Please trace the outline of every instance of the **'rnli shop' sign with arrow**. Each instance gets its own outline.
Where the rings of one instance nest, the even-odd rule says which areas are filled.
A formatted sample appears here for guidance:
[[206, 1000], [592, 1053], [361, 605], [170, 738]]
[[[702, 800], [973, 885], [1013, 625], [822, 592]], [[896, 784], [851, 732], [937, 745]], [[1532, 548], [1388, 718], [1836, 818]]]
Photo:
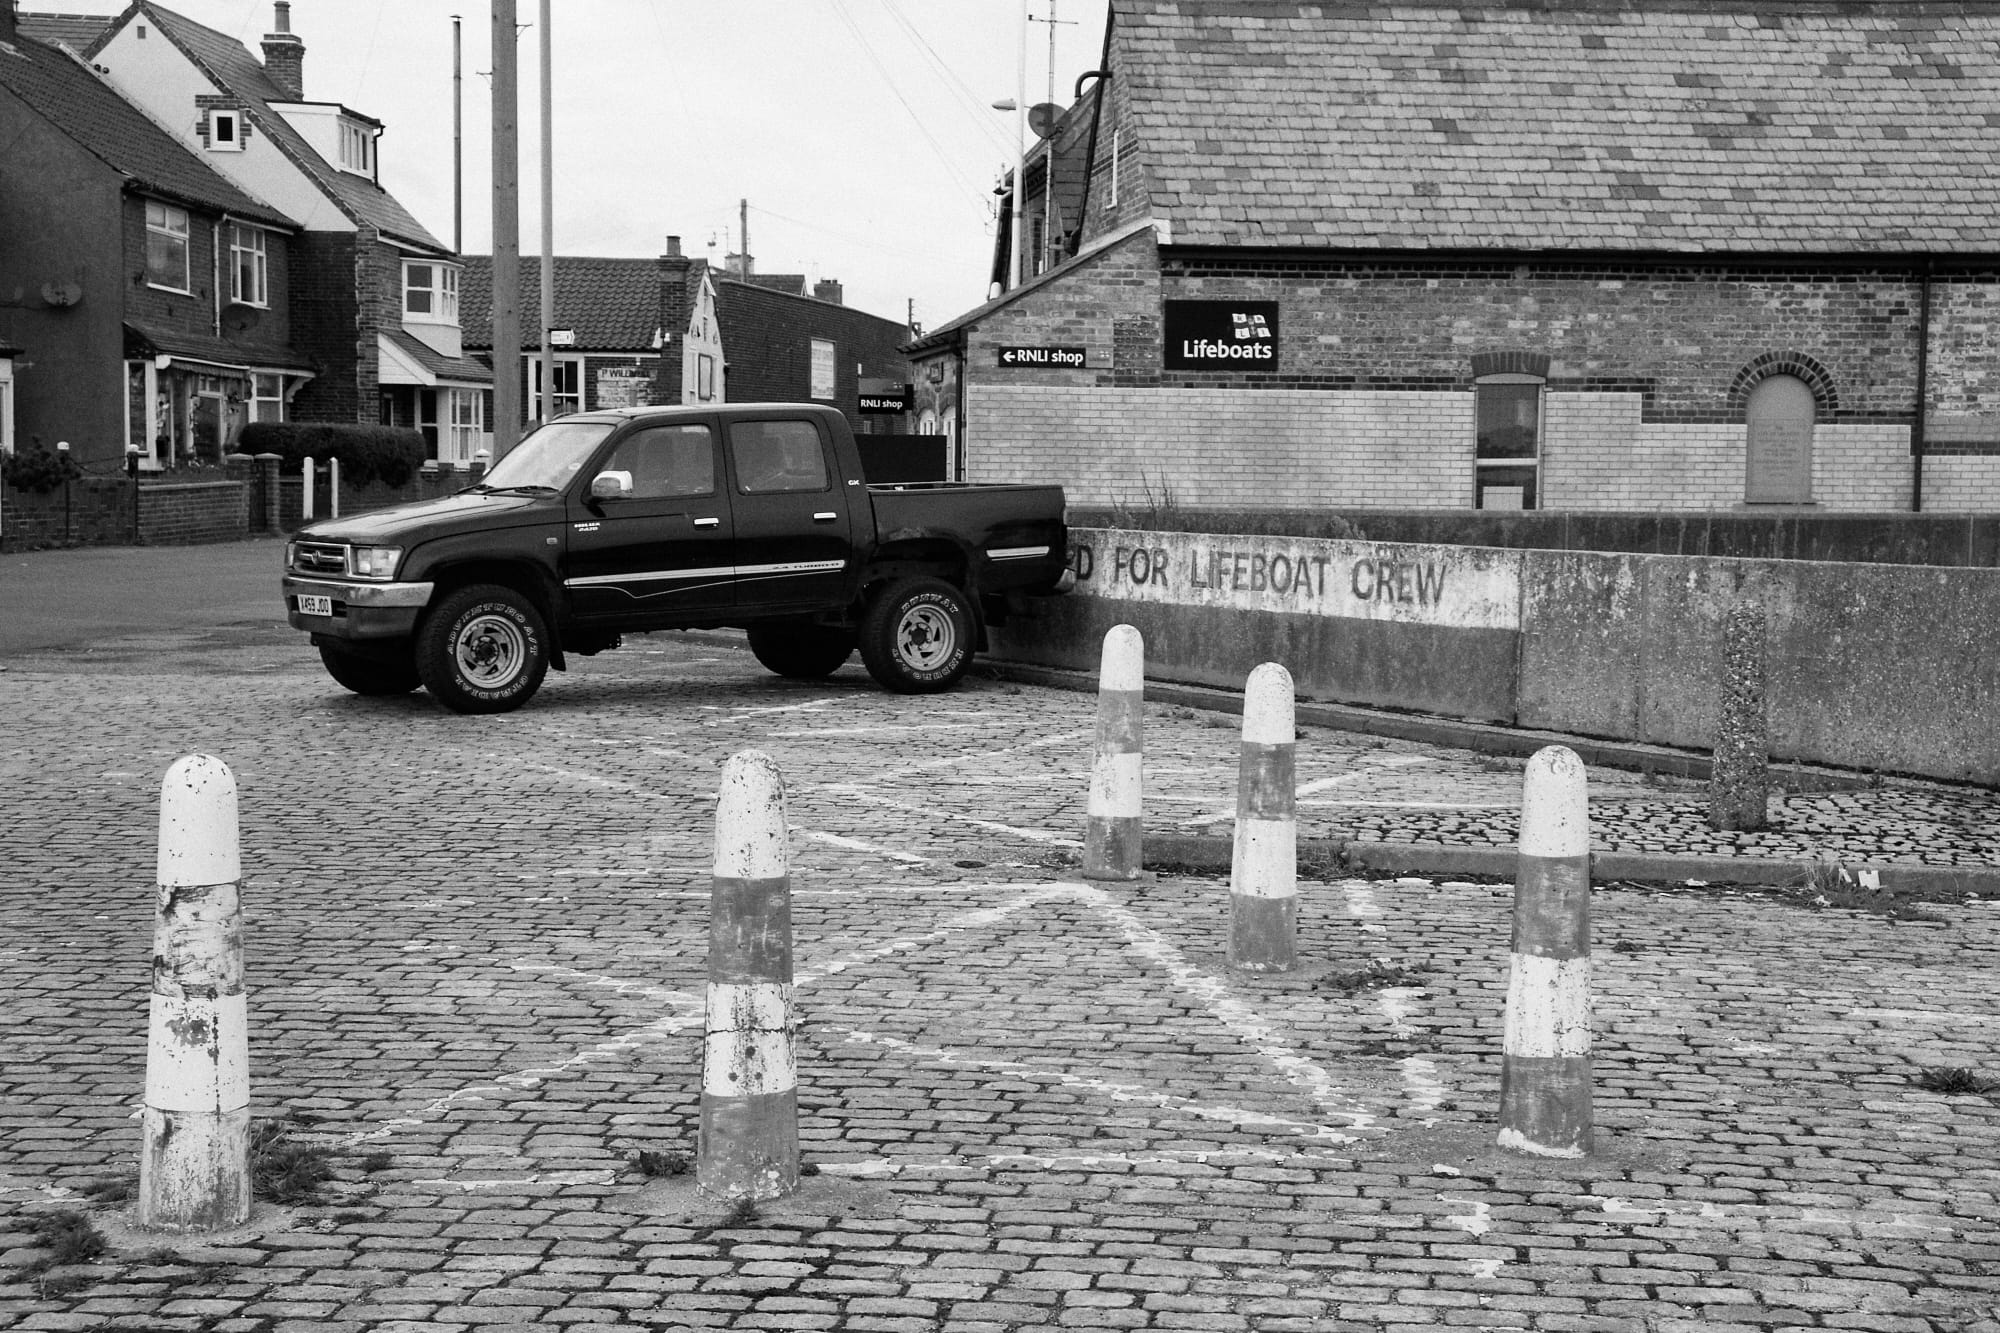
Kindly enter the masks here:
[[1279, 308], [1277, 302], [1167, 300], [1164, 304], [1163, 338], [1164, 366], [1169, 369], [1242, 370], [1276, 370], [1279, 344]]
[[1012, 368], [1019, 367], [1065, 369], [1087, 369], [1087, 348], [1080, 346], [1003, 346], [998, 349], [998, 366]]

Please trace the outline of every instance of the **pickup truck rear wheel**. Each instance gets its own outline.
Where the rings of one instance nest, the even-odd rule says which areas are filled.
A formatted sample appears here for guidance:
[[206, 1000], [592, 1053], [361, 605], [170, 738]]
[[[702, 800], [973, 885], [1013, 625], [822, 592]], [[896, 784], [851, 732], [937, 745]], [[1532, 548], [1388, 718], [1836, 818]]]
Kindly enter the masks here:
[[422, 682], [413, 661], [392, 661], [362, 655], [323, 643], [319, 650], [325, 670], [339, 684], [348, 690], [363, 696], [389, 696], [406, 694], [416, 689]]
[[854, 631], [796, 620], [752, 624], [746, 631], [750, 649], [761, 664], [776, 675], [798, 679], [824, 679], [842, 666], [852, 654], [855, 646]]
[[531, 599], [517, 590], [499, 585], [472, 585], [449, 594], [428, 614], [418, 633], [416, 664], [423, 683], [434, 697], [456, 712], [477, 714], [509, 711], [526, 702], [540, 687], [548, 666], [548, 637], [543, 617]]
[[973, 653], [975, 621], [970, 604], [960, 590], [939, 578], [912, 578], [891, 583], [871, 600], [862, 618], [858, 643], [864, 663], [874, 680], [890, 691], [901, 693], [930, 693], [951, 688], [969, 668]]

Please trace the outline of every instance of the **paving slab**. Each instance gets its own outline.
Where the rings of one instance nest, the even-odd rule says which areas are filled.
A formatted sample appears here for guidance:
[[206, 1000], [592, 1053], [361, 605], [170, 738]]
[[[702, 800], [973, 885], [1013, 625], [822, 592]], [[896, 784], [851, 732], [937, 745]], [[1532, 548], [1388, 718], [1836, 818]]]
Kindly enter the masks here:
[[[809, 1329], [1986, 1329], [2000, 1328], [2000, 1106], [1974, 1088], [2000, 1072], [2000, 907], [1962, 893], [1905, 918], [1732, 886], [1598, 876], [1594, 933], [1596, 1151], [1577, 1162], [1505, 1154], [1494, 1142], [1512, 891], [1503, 877], [1347, 871], [1304, 884], [1297, 971], [1247, 975], [1226, 966], [1227, 874], [1191, 864], [1112, 884], [1077, 877], [1095, 704], [1087, 693], [981, 676], [943, 697], [888, 696], [852, 665], [824, 684], [773, 679], [726, 637], [651, 636], [557, 676], [524, 711], [462, 719], [418, 695], [365, 701], [328, 682], [297, 635], [246, 622], [132, 636], [4, 661], [0, 762], [13, 834], [0, 868], [0, 1327], [194, 1330]], [[259, 1203], [261, 1227], [210, 1241], [129, 1230], [143, 1076], [158, 785], [170, 762], [195, 751], [231, 764], [241, 800], [254, 1114], [329, 1162], [333, 1177], [305, 1200]], [[722, 763], [745, 748], [771, 753], [787, 778], [799, 1017], [801, 1192], [750, 1211], [705, 1201], [674, 1171], [696, 1152], [712, 824]], [[1299, 746], [1300, 831], [1310, 840], [1503, 854], [1519, 796], [1520, 759], [1309, 724]], [[1784, 843], [1705, 850], [1749, 863], [1808, 854], [1991, 870], [1987, 795], [1888, 782], [1859, 792], [1786, 795]], [[1237, 720], [1188, 704], [1147, 713], [1148, 836], [1219, 839], [1234, 807]], [[1704, 797], [1691, 780], [1593, 766], [1599, 856], [1676, 838]], [[106, 1253], [56, 1267], [35, 1226], [67, 1210], [102, 1223]]]

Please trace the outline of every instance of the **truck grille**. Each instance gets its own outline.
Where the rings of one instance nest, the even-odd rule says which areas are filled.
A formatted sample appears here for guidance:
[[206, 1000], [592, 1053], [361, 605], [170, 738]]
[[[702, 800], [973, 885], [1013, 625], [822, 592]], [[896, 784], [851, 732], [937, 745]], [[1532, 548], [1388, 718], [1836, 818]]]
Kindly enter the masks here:
[[343, 545], [331, 543], [300, 542], [296, 544], [293, 568], [301, 574], [334, 575], [344, 575], [347, 571], [347, 548]]

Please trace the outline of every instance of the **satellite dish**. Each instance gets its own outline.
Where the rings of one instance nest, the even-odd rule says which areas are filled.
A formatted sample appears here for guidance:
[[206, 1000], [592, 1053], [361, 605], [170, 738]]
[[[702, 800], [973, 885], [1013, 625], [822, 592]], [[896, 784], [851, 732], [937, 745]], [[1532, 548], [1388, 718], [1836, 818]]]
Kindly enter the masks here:
[[64, 282], [52, 281], [41, 286], [41, 297], [49, 307], [70, 307], [80, 302], [83, 292], [80, 284], [73, 282]]
[[1062, 108], [1055, 103], [1041, 103], [1031, 107], [1027, 114], [1028, 127], [1040, 138], [1047, 138], [1051, 134], [1062, 115]]
[[225, 331], [233, 335], [245, 334], [257, 327], [262, 317], [262, 311], [257, 307], [239, 303], [232, 303], [223, 310], [222, 323]]

